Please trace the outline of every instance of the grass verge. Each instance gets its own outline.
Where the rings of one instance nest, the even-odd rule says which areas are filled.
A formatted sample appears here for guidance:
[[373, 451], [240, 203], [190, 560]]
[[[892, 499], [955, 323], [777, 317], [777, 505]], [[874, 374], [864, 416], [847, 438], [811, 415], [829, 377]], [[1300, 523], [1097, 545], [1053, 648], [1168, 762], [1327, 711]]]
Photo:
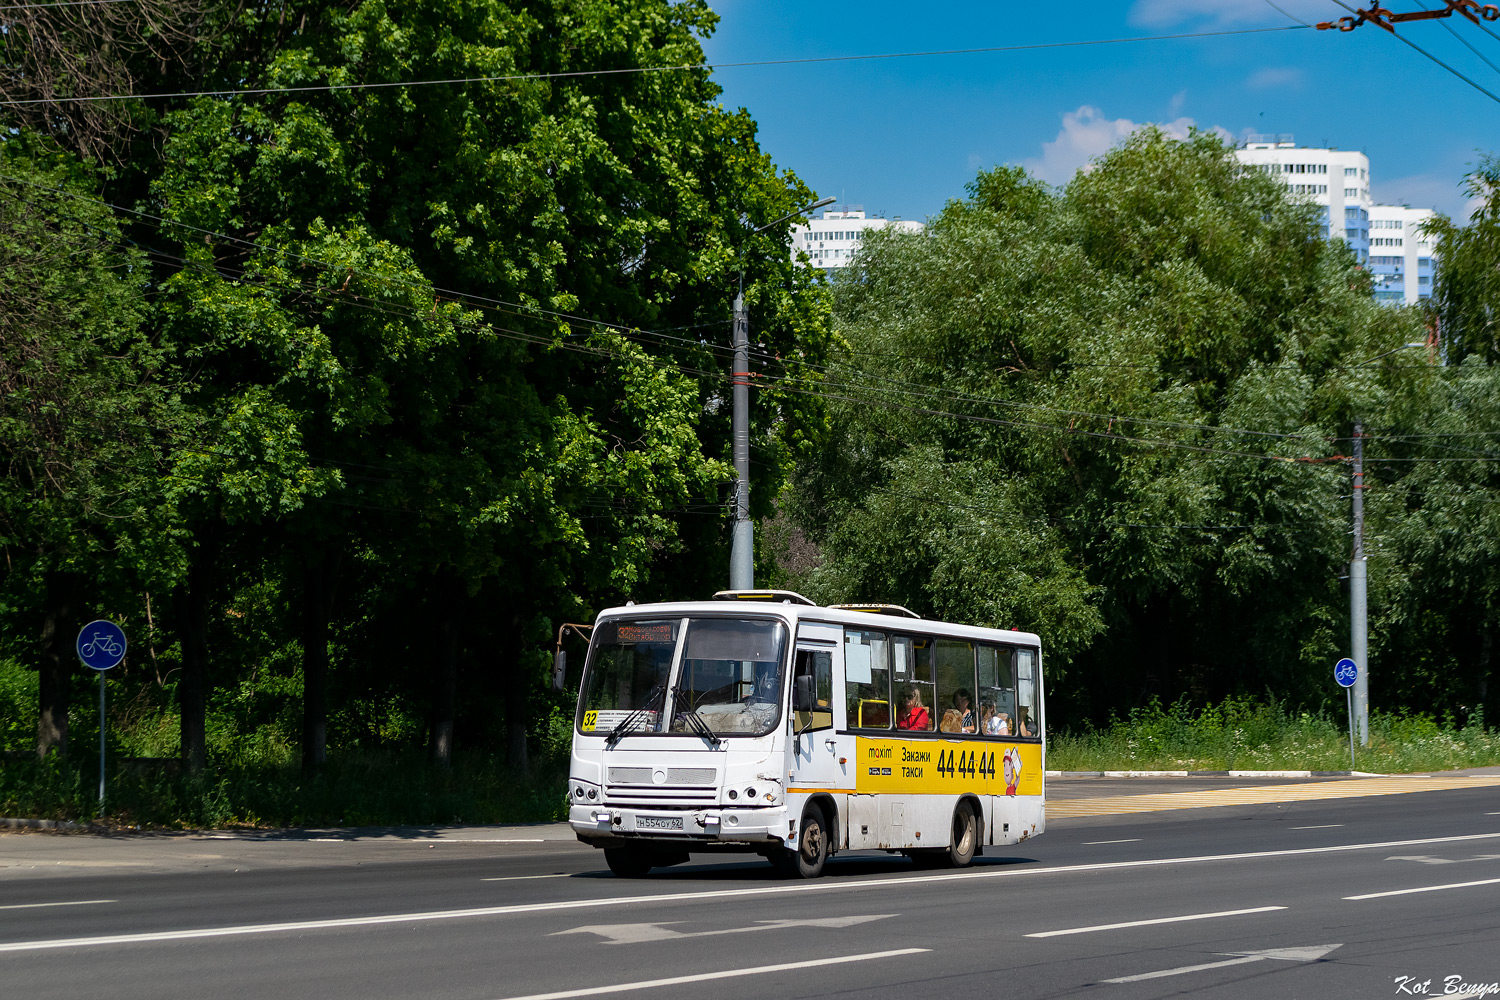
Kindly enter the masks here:
[[[1197, 710], [1181, 702], [1165, 709], [1157, 701], [1103, 727], [1056, 734], [1048, 740], [1048, 769], [1070, 771], [1132, 770], [1346, 770], [1352, 768], [1346, 720], [1308, 713], [1290, 714], [1279, 705], [1234, 698]], [[1481, 711], [1476, 710], [1463, 725], [1426, 716], [1371, 712], [1369, 747], [1355, 746], [1354, 770], [1400, 774], [1500, 765], [1500, 734], [1485, 727]]]

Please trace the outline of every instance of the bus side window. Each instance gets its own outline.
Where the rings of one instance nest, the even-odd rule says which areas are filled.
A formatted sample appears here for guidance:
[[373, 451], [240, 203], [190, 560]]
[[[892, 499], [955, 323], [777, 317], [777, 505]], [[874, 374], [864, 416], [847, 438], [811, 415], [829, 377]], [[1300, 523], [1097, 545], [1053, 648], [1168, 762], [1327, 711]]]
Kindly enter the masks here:
[[[795, 720], [795, 732], [803, 732], [831, 728], [833, 723], [832, 698], [832, 654], [829, 650], [798, 649], [794, 666], [793, 683]], [[811, 707], [798, 707], [798, 701], [801, 691], [809, 692], [812, 697]]]
[[847, 724], [851, 729], [890, 729], [892, 719], [889, 651], [885, 633], [845, 630], [844, 643], [844, 665], [846, 678]]
[[1015, 651], [1017, 671], [1017, 701], [1018, 721], [1016, 735], [1038, 737], [1042, 735], [1037, 663], [1037, 650], [1022, 648]]
[[986, 736], [1017, 736], [1016, 722], [1017, 718], [1012, 650], [1003, 647], [980, 646], [977, 652], [977, 685], [980, 704], [980, 729]]
[[975, 657], [973, 644], [959, 640], [938, 639], [935, 652], [937, 679], [935, 715], [939, 721], [939, 730], [950, 733], [976, 733], [979, 716], [974, 697], [975, 686]]
[[893, 672], [892, 680], [895, 698], [896, 729], [930, 732], [936, 729], [934, 714], [940, 712], [937, 705], [933, 671], [933, 643], [931, 639], [894, 636], [891, 645]]

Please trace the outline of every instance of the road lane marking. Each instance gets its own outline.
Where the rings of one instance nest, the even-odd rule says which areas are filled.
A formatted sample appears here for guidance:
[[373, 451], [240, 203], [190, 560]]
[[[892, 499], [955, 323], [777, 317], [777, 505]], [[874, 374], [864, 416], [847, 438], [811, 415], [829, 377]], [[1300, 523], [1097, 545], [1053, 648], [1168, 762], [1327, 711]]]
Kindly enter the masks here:
[[1150, 867], [1312, 855], [1492, 839], [1500, 839], [1500, 832], [1432, 838], [1277, 850], [1234, 854], [1131, 860], [1055, 867], [982, 869], [942, 874], [786, 884], [732, 890], [719, 889], [531, 903], [457, 910], [417, 912], [268, 924], [216, 927], [62, 939], [48, 939], [0, 943], [0, 953], [103, 946], [369, 926], [397, 923], [488, 917], [632, 905], [673, 904], [698, 900], [722, 901], [727, 898], [861, 890], [884, 887], [906, 887], [928, 883], [1080, 873]]
[[822, 918], [757, 920], [754, 925], [699, 931], [678, 931], [669, 926], [683, 921], [671, 921], [652, 923], [635, 922], [624, 924], [590, 925], [554, 932], [547, 936], [556, 936], [585, 933], [594, 934], [606, 939], [608, 944], [635, 944], [653, 941], [728, 935], [770, 930], [780, 930], [796, 927], [812, 927], [841, 929], [893, 917], [897, 914], [875, 914]]
[[926, 953], [931, 949], [919, 948], [906, 948], [897, 950], [824, 958], [814, 960], [745, 968], [651, 980], [505, 998], [505, 1000], [557, 1000], [647, 989], [745, 976], [823, 967], [829, 965], [844, 964]]
[[1141, 842], [1142, 838], [1111, 840], [1088, 842], [1083, 842], [1081, 846], [1093, 846]]
[[0, 910], [11, 910], [37, 908], [103, 904], [118, 902], [113, 899], [100, 899], [96, 900], [86, 900], [51, 902], [23, 904], [16, 904], [0, 905]]
[[1343, 897], [1346, 900], [1362, 900], [1418, 893], [1496, 884], [1500, 884], [1500, 878], [1467, 882], [1386, 891]]
[[1266, 804], [1354, 797], [1378, 796], [1430, 791], [1500, 786], [1500, 775], [1436, 777], [1415, 776], [1345, 779], [1336, 781], [1236, 788], [1109, 796], [1049, 801], [1044, 805], [1047, 819], [1069, 818], [1137, 813], [1220, 806]]
[[550, 874], [523, 876], [497, 877], [484, 877], [479, 880], [489, 882], [520, 880], [549, 879], [556, 878], [571, 877], [568, 873], [554, 873]]
[[1172, 923], [1262, 913], [1287, 909], [1287, 907], [1274, 905], [1254, 908], [1192, 914], [1072, 928], [1025, 934], [1026, 938], [1045, 938]]
[[1341, 828], [1346, 824], [1325, 824], [1323, 825], [1312, 825], [1291, 827], [1290, 830], [1311, 830], [1322, 829]]
[[1303, 962], [1318, 961], [1334, 950], [1343, 946], [1340, 944], [1325, 945], [1299, 948], [1270, 949], [1265, 951], [1218, 953], [1239, 956], [1227, 960], [1104, 980], [1101, 982], [1116, 984], [1135, 982], [1255, 962], [1270, 959], [1284, 961]]

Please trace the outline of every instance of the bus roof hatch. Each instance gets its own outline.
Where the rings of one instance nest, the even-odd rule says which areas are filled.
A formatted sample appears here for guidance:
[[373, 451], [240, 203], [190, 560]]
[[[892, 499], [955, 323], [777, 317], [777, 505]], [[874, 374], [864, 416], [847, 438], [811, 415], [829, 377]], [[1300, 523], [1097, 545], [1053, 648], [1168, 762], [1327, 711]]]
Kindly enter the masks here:
[[730, 601], [739, 600], [797, 604], [816, 607], [815, 602], [795, 592], [783, 590], [726, 590], [714, 593], [714, 599]]

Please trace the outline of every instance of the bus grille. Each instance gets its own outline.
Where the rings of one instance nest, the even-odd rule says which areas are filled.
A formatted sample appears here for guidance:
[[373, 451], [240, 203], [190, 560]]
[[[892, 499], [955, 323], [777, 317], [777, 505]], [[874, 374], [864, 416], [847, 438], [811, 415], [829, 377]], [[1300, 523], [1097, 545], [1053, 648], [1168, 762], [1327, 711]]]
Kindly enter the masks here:
[[[671, 767], [666, 769], [666, 785], [714, 785], [716, 777], [716, 769], [709, 767]], [[610, 784], [628, 784], [653, 785], [653, 769], [648, 767], [620, 766], [611, 766], [608, 773]]]

